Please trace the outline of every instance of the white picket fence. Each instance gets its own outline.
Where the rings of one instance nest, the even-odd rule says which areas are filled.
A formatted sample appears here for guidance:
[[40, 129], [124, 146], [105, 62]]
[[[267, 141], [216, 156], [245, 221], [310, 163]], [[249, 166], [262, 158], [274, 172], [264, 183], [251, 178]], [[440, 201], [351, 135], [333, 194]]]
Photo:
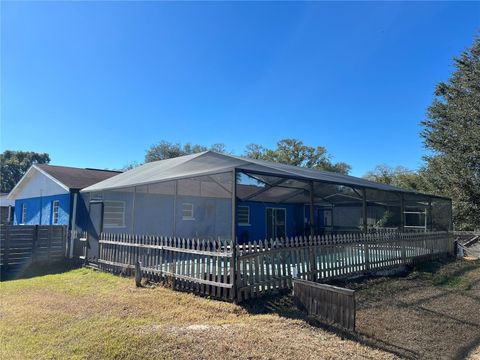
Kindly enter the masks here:
[[443, 232], [430, 233], [393, 233], [349, 234], [306, 237], [305, 236], [283, 239], [269, 240], [239, 245], [237, 250], [238, 258], [237, 297], [239, 301], [250, 298], [261, 296], [274, 290], [292, 287], [292, 277], [314, 281], [322, 281], [375, 271], [384, 270], [436, 258], [444, 255], [453, 253], [453, 239], [451, 234]]
[[103, 270], [131, 274], [137, 261], [141, 262], [143, 276], [162, 281], [168, 281], [176, 288], [218, 298], [241, 301], [267, 294], [273, 291], [292, 288], [292, 277], [314, 281], [320, 281], [397, 267], [431, 259], [453, 253], [453, 239], [451, 233], [430, 233], [345, 234], [268, 240], [233, 246], [231, 241], [174, 238], [168, 237], [102, 233], [99, 241], [100, 249], [98, 264]]
[[122, 234], [112, 234], [102, 233], [99, 241], [100, 251], [98, 263], [102, 269], [113, 272], [120, 272], [131, 274], [137, 261], [140, 261], [143, 276], [159, 281], [169, 281], [171, 286], [177, 289], [190, 291], [213, 297], [232, 300], [234, 296], [234, 273], [232, 243], [227, 241], [191, 239], [153, 236], [145, 236]]

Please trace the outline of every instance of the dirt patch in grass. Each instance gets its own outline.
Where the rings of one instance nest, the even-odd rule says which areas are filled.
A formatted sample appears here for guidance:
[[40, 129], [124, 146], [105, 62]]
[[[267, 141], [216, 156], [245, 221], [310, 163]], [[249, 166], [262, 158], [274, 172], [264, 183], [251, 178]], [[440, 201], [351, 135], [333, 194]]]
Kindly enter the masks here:
[[346, 285], [357, 290], [357, 332], [377, 341], [394, 347], [403, 357], [429, 359], [450, 358], [465, 358], [470, 351], [480, 344], [480, 261], [465, 261], [460, 260], [448, 262], [434, 262], [417, 267], [414, 271], [403, 277], [370, 279], [357, 284]]
[[273, 313], [253, 313], [238, 305], [212, 300], [163, 288], [136, 288], [133, 280], [85, 269], [79, 269], [62, 273], [0, 283], [0, 359], [136, 359], [140, 358], [163, 359], [223, 359], [227, 358], [252, 359], [394, 359], [394, 355], [369, 347], [322, 329], [310, 325], [302, 319], [294, 316], [286, 317]]
[[[357, 312], [356, 333], [315, 323], [345, 338], [390, 352], [402, 358], [411, 359], [464, 359], [471, 353], [471, 359], [479, 360], [480, 349], [474, 350], [480, 343], [480, 261], [467, 261], [460, 260], [432, 262], [424, 264], [403, 275], [394, 277], [379, 277], [346, 282], [335, 282], [335, 285], [356, 289]], [[296, 308], [290, 295], [284, 295], [248, 302], [243, 306], [251, 313], [275, 313], [287, 318], [306, 319], [306, 315]]]

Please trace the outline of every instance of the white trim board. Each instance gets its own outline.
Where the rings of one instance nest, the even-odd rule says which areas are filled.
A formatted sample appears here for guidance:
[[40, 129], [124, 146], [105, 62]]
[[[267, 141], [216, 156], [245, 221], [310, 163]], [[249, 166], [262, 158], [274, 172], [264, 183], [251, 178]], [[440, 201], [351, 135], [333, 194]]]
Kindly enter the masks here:
[[68, 194], [70, 190], [68, 187], [47, 173], [33, 164], [8, 195], [8, 198], [12, 200], [30, 198], [34, 197], [55, 195], [62, 194]]

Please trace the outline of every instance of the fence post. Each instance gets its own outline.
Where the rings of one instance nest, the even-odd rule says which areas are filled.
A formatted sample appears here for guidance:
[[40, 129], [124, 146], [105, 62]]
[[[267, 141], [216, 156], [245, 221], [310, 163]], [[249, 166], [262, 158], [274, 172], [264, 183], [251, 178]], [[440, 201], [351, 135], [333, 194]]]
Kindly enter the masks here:
[[88, 263], [88, 257], [89, 239], [89, 234], [87, 233], [85, 238], [84, 251], [84, 265], [87, 265]]
[[67, 226], [62, 226], [62, 241], [66, 242], [65, 243], [64, 245], [65, 247], [65, 259], [69, 258], [69, 244], [68, 231]]
[[141, 287], [142, 274], [141, 269], [141, 262], [137, 260], [135, 266], [135, 282], [137, 287]]
[[238, 290], [240, 278], [239, 263], [240, 265], [239, 256], [239, 255], [237, 247], [237, 243], [236, 241], [232, 241], [231, 267], [230, 280], [230, 284], [232, 284], [231, 293], [232, 291], [231, 298], [234, 302], [239, 301], [239, 295]]
[[62, 242], [64, 242], [64, 247], [65, 251], [64, 256], [66, 260], [68, 257], [69, 249], [68, 240], [67, 236], [68, 237], [67, 233], [65, 231], [66, 226], [62, 226], [62, 235], [61, 233]]
[[159, 276], [161, 280], [163, 277], [163, 264], [164, 254], [163, 241], [163, 237], [156, 237], [155, 242], [156, 245], [160, 244], [161, 246], [159, 253], [157, 267], [160, 271], [160, 272]]
[[48, 237], [47, 254], [47, 261], [50, 262], [51, 252], [51, 248], [53, 233], [53, 225], [49, 225], [48, 230]]
[[[174, 251], [170, 251], [171, 257], [171, 271], [173, 275], [172, 278], [172, 288], [175, 289], [176, 289], [176, 276], [177, 274], [176, 269], [177, 253]], [[177, 240], [175, 236], [173, 239], [173, 243], [171, 244], [173, 247], [177, 247]], [[204, 275], [203, 272], [203, 268], [202, 271], [201, 277], [202, 279]]]
[[365, 255], [364, 253], [365, 263], [365, 270], [367, 271], [371, 270], [370, 269], [369, 252], [368, 239], [369, 238], [365, 237], [364, 245], [364, 249]]
[[309, 251], [310, 273], [310, 280], [314, 282], [318, 281], [317, 280], [317, 271], [316, 254], [316, 250], [315, 245], [314, 236], [311, 235], [308, 240], [309, 241], [309, 245], [308, 247]]
[[36, 262], [38, 257], [38, 231], [39, 225], [35, 225], [34, 228], [32, 240], [32, 262]]
[[10, 225], [5, 225], [5, 235], [4, 254], [3, 264], [4, 266], [4, 270], [7, 271], [9, 266], [9, 262], [10, 242]]

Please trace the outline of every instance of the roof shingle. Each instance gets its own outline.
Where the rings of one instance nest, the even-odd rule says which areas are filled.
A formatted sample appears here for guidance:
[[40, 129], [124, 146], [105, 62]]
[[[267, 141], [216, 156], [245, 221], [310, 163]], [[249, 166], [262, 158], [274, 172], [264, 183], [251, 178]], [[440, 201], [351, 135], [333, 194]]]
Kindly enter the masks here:
[[121, 173], [120, 171], [104, 170], [99, 169], [79, 168], [61, 166], [57, 166], [45, 164], [37, 164], [34, 166], [47, 173], [69, 188], [72, 189], [82, 189], [89, 186], [112, 177]]

